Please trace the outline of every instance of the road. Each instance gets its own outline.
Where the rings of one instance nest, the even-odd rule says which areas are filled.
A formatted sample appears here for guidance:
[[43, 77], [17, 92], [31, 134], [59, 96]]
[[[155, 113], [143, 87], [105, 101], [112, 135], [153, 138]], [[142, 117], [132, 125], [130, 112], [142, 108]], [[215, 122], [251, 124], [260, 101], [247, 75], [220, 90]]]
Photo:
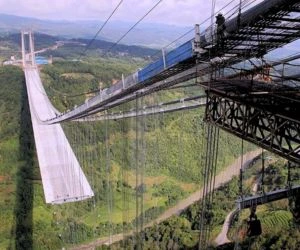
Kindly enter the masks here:
[[[237, 209], [234, 209], [227, 215], [223, 224], [222, 230], [216, 238], [215, 241], [216, 245], [219, 246], [230, 242], [230, 241], [227, 236], [228, 231], [231, 224], [232, 216], [233, 215], [237, 212]], [[259, 186], [261, 182], [261, 175], [260, 175], [257, 177], [252, 189], [254, 195], [255, 194], [256, 194], [258, 190]]]
[[228, 243], [231, 241], [227, 238], [227, 234], [231, 223], [232, 216], [237, 210], [238, 209], [234, 209], [227, 215], [225, 220], [223, 224], [222, 230], [218, 236], [216, 237], [215, 242], [217, 246], [224, 245], [222, 244]]
[[[155, 223], [159, 223], [165, 220], [174, 215], [178, 215], [186, 208], [202, 198], [203, 189], [201, 189], [192, 194], [188, 197], [178, 203], [173, 207], [168, 209], [156, 219], [149, 223], [145, 225], [145, 228], [153, 226]], [[223, 184], [231, 180], [233, 176], [238, 176], [240, 171], [241, 161], [242, 156], [238, 158], [232, 164], [227, 167], [216, 176], [215, 187], [216, 188], [220, 187]], [[109, 245], [119, 241], [123, 240], [123, 234], [113, 235], [110, 240], [109, 237], [105, 237], [101, 238], [89, 243], [84, 244], [70, 248], [70, 249], [75, 250], [88, 250], [95, 249], [95, 247], [99, 246], [104, 244]], [[251, 162], [261, 153], [261, 149], [249, 152], [243, 155], [243, 168], [248, 167]], [[133, 234], [133, 231], [131, 231], [126, 234], [129, 236]]]
[[44, 48], [40, 50], [34, 52], [35, 54], [39, 54], [45, 52], [49, 50], [56, 50], [60, 47], [64, 45], [62, 42], [56, 42], [56, 44], [48, 47], [46, 48]]

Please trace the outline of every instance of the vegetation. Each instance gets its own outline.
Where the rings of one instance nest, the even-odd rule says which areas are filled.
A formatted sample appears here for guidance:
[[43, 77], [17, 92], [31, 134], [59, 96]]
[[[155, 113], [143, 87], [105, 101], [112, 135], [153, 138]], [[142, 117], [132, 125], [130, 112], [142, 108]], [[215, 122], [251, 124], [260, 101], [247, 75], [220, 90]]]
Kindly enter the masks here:
[[[34, 33], [35, 38], [34, 43], [36, 51], [46, 47], [54, 45], [56, 41], [61, 40], [63, 39], [61, 38], [52, 36], [45, 34], [40, 33], [36, 33], [35, 35]], [[20, 33], [8, 34], [10, 35], [2, 36], [0, 39], [0, 41], [5, 41], [11, 43], [9, 44], [14, 44], [18, 46], [22, 45], [21, 44], [21, 31]]]
[[[255, 237], [246, 237], [247, 223], [247, 219], [249, 215], [249, 211], [243, 211], [240, 215], [240, 219], [233, 224], [229, 234], [230, 239], [234, 241], [237, 234], [239, 237], [239, 246], [243, 249], [299, 249], [300, 245], [300, 229], [299, 224], [295, 223], [287, 199], [259, 206], [256, 213], [261, 222], [262, 228], [262, 235]], [[180, 216], [174, 216], [159, 224], [146, 229], [139, 237], [142, 238], [143, 249], [198, 249], [201, 208], [201, 201], [192, 205], [180, 214]], [[230, 243], [220, 246], [214, 246], [213, 242], [220, 230], [228, 213], [234, 209], [234, 202], [239, 193], [239, 183], [238, 178], [234, 178], [215, 191], [214, 200], [208, 214], [204, 217], [210, 222], [210, 239], [211, 245], [208, 249], [233, 249], [235, 243]], [[244, 174], [244, 194], [250, 195], [250, 189], [261, 170], [261, 161], [256, 161]], [[277, 177], [272, 174], [274, 169], [283, 173], [287, 171], [285, 163], [281, 160], [271, 160], [266, 170], [266, 188], [269, 188]], [[132, 249], [136, 244], [138, 237], [135, 235], [121, 242], [113, 244], [111, 249], [118, 249], [121, 247], [125, 249]], [[283, 187], [285, 182], [279, 183]], [[107, 249], [103, 246], [98, 249]]]
[[33, 180], [39, 178], [37, 170], [34, 163], [34, 150], [33, 137], [24, 79], [22, 71], [19, 68], [13, 67], [0, 68], [0, 84], [1, 88], [0, 95], [1, 104], [0, 119], [2, 121], [0, 127], [0, 191], [0, 203], [1, 211], [0, 218], [1, 222], [0, 233], [1, 237], [0, 246], [1, 250], [7, 246], [15, 247], [19, 249], [23, 248], [32, 249], [32, 220], [33, 198]]
[[[158, 50], [145, 47], [137, 46], [133, 45], [134, 46], [119, 44], [115, 46], [111, 52], [110, 50], [110, 54], [116, 54], [129, 55], [133, 57], [138, 57], [143, 58], [151, 57], [159, 52]], [[98, 50], [100, 53], [104, 51], [105, 52], [109, 50], [114, 44], [114, 43], [101, 40], [95, 40], [91, 46], [90, 48], [92, 52], [91, 54], [94, 55], [93, 50]], [[75, 41], [81, 43], [86, 44], [90, 43], [88, 39], [72, 39], [72, 41]]]
[[[79, 59], [86, 59], [102, 57], [105, 58], [111, 58], [112, 56], [120, 58], [125, 58], [131, 61], [131, 57], [137, 60], [149, 60], [157, 57], [158, 50], [139, 46], [132, 46], [120, 44], [116, 45], [112, 50], [108, 50], [115, 44], [111, 42], [100, 40], [95, 40], [91, 45], [88, 51], [84, 50], [91, 40], [87, 39], [73, 39], [69, 40], [63, 37], [53, 36], [41, 33], [34, 33], [35, 50], [39, 50], [56, 45], [59, 40], [61, 45], [55, 49], [47, 50], [40, 54], [38, 54], [49, 58], [50, 56], [56, 59], [76, 61]], [[17, 59], [21, 58], [20, 48], [21, 40], [21, 33], [15, 33], [11, 34], [0, 34], [0, 62], [2, 61], [9, 60], [12, 55]], [[109, 68], [110, 72], [111, 68]]]

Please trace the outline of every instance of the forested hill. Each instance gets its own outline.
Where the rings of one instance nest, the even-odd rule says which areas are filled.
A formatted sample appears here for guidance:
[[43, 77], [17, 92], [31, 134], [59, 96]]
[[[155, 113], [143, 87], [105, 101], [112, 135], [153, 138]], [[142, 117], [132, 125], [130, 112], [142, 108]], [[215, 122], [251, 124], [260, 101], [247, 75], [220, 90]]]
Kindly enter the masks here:
[[[80, 20], [76, 21], [56, 20], [57, 21], [49, 20], [44, 20], [33, 18], [1, 14], [0, 12], [0, 34], [16, 33], [21, 29], [28, 29], [29, 27], [33, 27], [34, 31], [44, 33], [69, 39], [76, 38], [84, 38], [91, 39], [104, 21], [96, 20]], [[138, 27], [132, 30], [129, 35], [124, 38], [123, 43], [129, 45], [139, 45], [148, 46], [154, 48], [159, 48], [173, 41], [192, 28], [193, 24], [189, 27], [185, 27], [165, 24], [147, 23], [141, 22]], [[111, 20], [109, 23], [109, 27], [105, 29], [105, 32], [101, 32], [99, 39], [113, 42], [119, 39], [120, 35], [125, 33], [134, 23], [130, 22], [117, 21]]]
[[[35, 49], [38, 50], [55, 44], [56, 41], [62, 40], [62, 38], [61, 37], [53, 36], [41, 33], [35, 33], [34, 35]], [[16, 33], [5, 35], [0, 36], [0, 42], [5, 42], [13, 44], [19, 47], [21, 46], [21, 31], [20, 33]]]
[[[70, 55], [79, 57], [85, 49], [90, 43], [89, 49], [87, 52], [89, 56], [96, 53], [94, 52], [100, 52], [97, 54], [104, 54], [108, 52], [108, 55], [130, 56], [135, 57], [149, 58], [150, 57], [157, 56], [158, 50], [141, 46], [118, 44], [116, 45], [112, 42], [96, 39], [90, 45], [91, 39], [84, 39], [80, 38], [76, 39], [67, 39], [62, 37], [56, 36], [52, 36], [47, 34], [39, 33], [34, 33], [35, 50], [38, 50], [52, 46], [57, 44], [58, 40], [59, 42], [64, 45], [56, 49], [45, 52], [44, 51], [44, 55], [49, 55], [66, 58]], [[15, 33], [11, 34], [5, 35], [0, 36], [0, 45], [6, 47], [10, 47], [15, 49], [11, 50], [11, 54], [7, 54], [7, 59], [12, 55], [20, 52], [21, 37], [21, 33]]]
[[[96, 40], [91, 44], [90, 49], [92, 50], [96, 49], [100, 49], [104, 51], [110, 50], [109, 49], [114, 45], [113, 50], [110, 51], [113, 53], [124, 53], [135, 56], [141, 57], [145, 57], [149, 56], [150, 57], [160, 52], [156, 49], [149, 48], [141, 46], [120, 44], [116, 45], [114, 43], [105, 41], [103, 40]], [[70, 41], [80, 42], [78, 43], [88, 44], [90, 40], [88, 39], [73, 39]]]

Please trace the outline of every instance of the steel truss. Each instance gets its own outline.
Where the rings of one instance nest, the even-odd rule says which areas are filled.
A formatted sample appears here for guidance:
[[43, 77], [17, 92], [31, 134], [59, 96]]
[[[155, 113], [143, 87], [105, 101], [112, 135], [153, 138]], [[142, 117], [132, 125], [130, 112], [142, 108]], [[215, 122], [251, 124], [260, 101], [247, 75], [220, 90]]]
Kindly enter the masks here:
[[205, 120], [227, 131], [259, 146], [265, 149], [275, 153], [293, 162], [300, 163], [300, 118], [297, 112], [300, 103], [291, 99], [286, 99], [282, 108], [282, 96], [271, 95], [272, 96], [257, 92], [253, 94], [246, 95], [239, 93], [220, 91], [216, 88], [209, 90], [206, 111]]
[[242, 198], [236, 201], [237, 205], [237, 206], [239, 210], [253, 207], [255, 204], [255, 206], [264, 204], [268, 203], [282, 199], [288, 198], [292, 196], [295, 196], [300, 194], [300, 187], [298, 184], [297, 186], [284, 188], [284, 189], [277, 190], [266, 193], [261, 194], [250, 197]]

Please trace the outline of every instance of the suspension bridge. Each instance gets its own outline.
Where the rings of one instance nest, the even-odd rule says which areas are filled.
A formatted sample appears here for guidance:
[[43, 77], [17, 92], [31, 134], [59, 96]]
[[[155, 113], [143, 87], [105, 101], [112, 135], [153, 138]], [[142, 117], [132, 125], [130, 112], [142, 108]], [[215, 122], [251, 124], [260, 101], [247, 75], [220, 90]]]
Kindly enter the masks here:
[[[58, 204], [92, 198], [95, 194], [62, 128], [62, 123], [75, 122], [82, 123], [113, 120], [136, 117], [136, 137], [136, 210], [138, 215], [143, 212], [143, 163], [145, 159], [143, 136], [144, 130], [138, 130], [146, 116], [189, 109], [198, 109], [201, 105], [205, 107], [204, 121], [209, 124], [206, 132], [207, 136], [204, 171], [203, 206], [212, 202], [213, 181], [215, 177], [218, 151], [218, 127], [292, 162], [300, 164], [300, 120], [298, 112], [300, 107], [299, 84], [298, 75], [287, 76], [283, 74], [271, 76], [269, 69], [299, 59], [300, 55], [294, 55], [271, 63], [262, 58], [269, 52], [300, 38], [300, 0], [266, 0], [243, 12], [241, 7], [228, 19], [201, 32], [199, 25], [195, 25], [194, 38], [168, 53], [164, 51], [159, 59], [128, 76], [122, 76], [120, 81], [108, 88], [100, 89], [98, 94], [70, 110], [61, 113], [53, 107], [43, 86], [35, 60], [34, 42], [32, 32], [22, 32], [22, 56], [35, 141], [43, 185], [46, 203]], [[195, 85], [205, 89], [205, 95], [190, 96], [156, 105], [144, 105], [143, 97], [162, 90], [167, 91], [173, 88], [188, 87], [180, 84], [192, 79], [196, 79]], [[282, 190], [237, 201], [240, 209], [288, 197], [299, 192], [299, 185], [290, 189]], [[135, 108], [118, 112], [109, 112], [113, 108], [132, 101], [136, 102]], [[136, 231], [141, 232], [144, 226], [143, 218], [137, 218]], [[208, 230], [201, 230], [200, 242], [206, 242]], [[244, 68], [247, 61], [248, 67]]]

